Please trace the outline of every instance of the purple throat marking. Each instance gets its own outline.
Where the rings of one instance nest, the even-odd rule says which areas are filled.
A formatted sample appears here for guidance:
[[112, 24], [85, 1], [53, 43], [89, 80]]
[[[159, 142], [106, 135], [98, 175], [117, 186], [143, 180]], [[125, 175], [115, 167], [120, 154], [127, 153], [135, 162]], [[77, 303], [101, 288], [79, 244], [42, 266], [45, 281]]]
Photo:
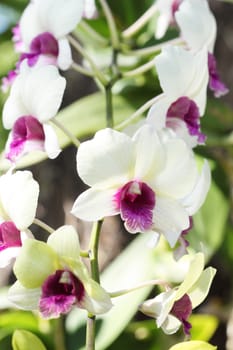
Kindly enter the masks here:
[[57, 270], [54, 274], [50, 275], [45, 281], [42, 286], [42, 293], [39, 305], [40, 310], [43, 316], [47, 318], [52, 317], [56, 318], [60, 316], [60, 314], [64, 314], [70, 311], [70, 310], [74, 304], [84, 299], [85, 293], [84, 287], [81, 281], [71, 272], [67, 270]]
[[[44, 145], [45, 136], [42, 124], [33, 116], [23, 116], [18, 118], [15, 123], [12, 129], [12, 140], [10, 144], [10, 150], [6, 156], [10, 160], [14, 161], [14, 159], [24, 153], [24, 149], [26, 142], [31, 141], [36, 141]], [[38, 149], [42, 149], [44, 147], [38, 147]]]
[[166, 126], [172, 128], [173, 123], [172, 122], [172, 118], [177, 118], [184, 121], [187, 127], [188, 131], [191, 136], [197, 136], [198, 138], [198, 142], [200, 143], [204, 143], [206, 138], [206, 137], [200, 130], [200, 115], [199, 110], [195, 102], [187, 97], [186, 96], [182, 96], [172, 103], [167, 112], [167, 119]]
[[191, 325], [188, 321], [188, 319], [190, 316], [192, 312], [192, 304], [188, 294], [184, 294], [180, 299], [175, 302], [170, 313], [182, 322], [183, 326], [184, 333], [189, 336], [190, 334]]
[[57, 59], [59, 51], [58, 44], [58, 43], [54, 36], [50, 33], [49, 32], [45, 32], [41, 34], [40, 34], [33, 39], [30, 45], [30, 51], [27, 53], [23, 53], [20, 57], [20, 62], [21, 62], [25, 59], [29, 60], [28, 61], [28, 65], [30, 66], [34, 66], [37, 62], [39, 58], [40, 55], [51, 56]]
[[20, 232], [16, 227], [14, 223], [10, 221], [5, 221], [7, 222], [3, 222], [0, 226], [0, 251], [2, 251], [5, 249], [12, 247], [20, 247], [22, 244], [20, 234]]
[[147, 231], [151, 229], [153, 224], [153, 212], [156, 202], [156, 197], [154, 192], [146, 183], [134, 180], [129, 182], [120, 189], [115, 195], [114, 199], [119, 210], [122, 219], [125, 223], [126, 228], [129, 232], [134, 233]]

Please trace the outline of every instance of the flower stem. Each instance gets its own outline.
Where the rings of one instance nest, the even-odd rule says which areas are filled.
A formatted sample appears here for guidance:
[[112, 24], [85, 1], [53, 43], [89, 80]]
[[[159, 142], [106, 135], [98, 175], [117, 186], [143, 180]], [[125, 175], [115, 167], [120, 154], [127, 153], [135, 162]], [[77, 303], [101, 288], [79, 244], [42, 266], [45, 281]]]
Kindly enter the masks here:
[[71, 68], [76, 71], [82, 74], [90, 77], [94, 77], [94, 74], [90, 71], [87, 69], [86, 69], [80, 65], [74, 62], [71, 64]]
[[54, 320], [55, 325], [54, 334], [54, 340], [56, 348], [56, 350], [66, 350], [64, 334], [64, 321], [63, 317], [59, 317], [58, 319]]
[[169, 288], [169, 284], [166, 282], [162, 280], [149, 280], [151, 281], [146, 281], [139, 284], [131, 288], [129, 288], [113, 292], [109, 292], [110, 297], [112, 298], [124, 295], [126, 294], [137, 290], [143, 288], [150, 286], [154, 286], [159, 285], [165, 287], [165, 289], [167, 289]]
[[155, 97], [148, 101], [143, 105], [134, 113], [128, 118], [124, 121], [116, 126], [115, 129], [117, 130], [121, 130], [129, 125], [133, 122], [137, 120], [138, 116], [139, 117], [147, 110], [158, 100], [158, 96]]
[[[100, 221], [95, 222], [92, 229], [90, 242], [89, 247], [89, 255], [91, 267], [91, 275], [94, 280], [99, 283], [100, 281], [99, 273], [98, 256], [98, 250], [100, 233], [103, 221], [99, 220]], [[86, 329], [86, 350], [95, 350], [95, 315], [89, 314], [88, 315]]]
[[106, 123], [107, 127], [112, 128], [114, 124], [113, 118], [113, 114], [112, 97], [112, 88], [111, 84], [109, 84], [105, 87], [106, 105]]
[[122, 76], [125, 77], [132, 77], [142, 74], [146, 72], [154, 67], [155, 67], [155, 63], [154, 59], [150, 61], [145, 64], [142, 65], [133, 70], [126, 72], [122, 73]]
[[125, 38], [129, 38], [138, 32], [150, 19], [157, 11], [158, 9], [156, 5], [157, 4], [153, 4], [140, 18], [124, 31], [123, 30], [122, 37]]
[[83, 21], [80, 22], [78, 28], [75, 32], [75, 36], [77, 34], [78, 37], [78, 30], [80, 29], [84, 31], [97, 42], [101, 45], [106, 46], [108, 45], [109, 41], [109, 40], [100, 34], [91, 27], [87, 22], [83, 20]]
[[110, 32], [112, 47], [115, 49], [119, 49], [120, 44], [117, 30], [115, 22], [110, 8], [106, 1], [107, 0], [99, 0], [100, 3], [104, 12], [109, 28]]
[[39, 219], [35, 218], [34, 217], [33, 223], [38, 226], [42, 228], [42, 229], [46, 231], [50, 234], [52, 234], [54, 231], [54, 229]]
[[80, 142], [68, 129], [55, 118], [51, 119], [51, 122], [55, 125], [60, 129], [64, 132], [63, 133], [67, 135], [68, 137], [77, 148], [80, 146]]
[[107, 80], [102, 72], [101, 72], [92, 59], [87, 53], [84, 48], [80, 45], [78, 41], [70, 35], [68, 35], [68, 39], [72, 46], [87, 60], [90, 65], [92, 69], [94, 74], [99, 81], [104, 85], [108, 84], [107, 83]]
[[159, 44], [147, 47], [142, 49], [132, 50], [124, 50], [124, 54], [127, 55], [142, 56], [140, 57], [151, 55], [156, 53], [162, 50], [162, 48], [168, 45], [183, 45], [184, 43], [184, 42], [179, 36], [178, 38], [172, 39], [165, 42], [163, 42]]

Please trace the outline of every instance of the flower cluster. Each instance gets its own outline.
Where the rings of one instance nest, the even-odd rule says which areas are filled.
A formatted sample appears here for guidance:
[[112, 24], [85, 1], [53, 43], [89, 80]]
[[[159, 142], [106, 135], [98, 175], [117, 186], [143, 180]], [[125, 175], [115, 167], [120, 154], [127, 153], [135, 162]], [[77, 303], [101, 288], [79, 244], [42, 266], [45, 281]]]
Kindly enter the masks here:
[[[216, 34], [216, 23], [206, 0], [158, 0], [156, 4], [159, 15], [155, 36], [162, 39], [169, 25], [177, 25], [180, 32], [179, 45], [166, 45], [154, 59], [156, 71], [162, 91], [153, 101], [146, 117], [130, 130], [117, 131], [114, 127], [98, 130], [92, 138], [80, 143], [77, 139], [77, 173], [88, 188], [75, 199], [71, 212], [74, 216], [84, 221], [99, 222], [109, 216], [120, 216], [127, 233], [145, 235], [152, 231], [158, 240], [165, 238], [177, 259], [188, 253], [186, 236], [193, 224], [192, 218], [198, 211], [204, 202], [210, 186], [211, 178], [208, 161], [204, 160], [201, 167], [197, 164], [194, 149], [197, 145], [204, 145], [207, 137], [201, 129], [201, 119], [205, 114], [208, 84], [218, 97], [228, 91], [220, 80], [213, 51]], [[35, 239], [28, 228], [33, 223], [39, 223], [35, 218], [39, 192], [39, 186], [29, 171], [15, 171], [16, 166], [21, 158], [33, 152], [45, 152], [50, 159], [56, 158], [61, 150], [54, 125], [60, 126], [56, 116], [62, 102], [67, 80], [58, 71], [69, 69], [73, 64], [68, 34], [74, 30], [83, 18], [94, 18], [98, 13], [94, 0], [32, 0], [24, 11], [18, 25], [13, 29], [15, 49], [21, 54], [15, 70], [4, 82], [12, 87], [3, 109], [3, 126], [10, 131], [4, 154], [10, 165], [10, 170], [0, 178], [0, 267], [4, 267], [16, 256], [13, 270], [18, 281], [9, 289], [9, 297], [12, 303], [25, 310], [38, 310], [43, 318], [56, 318], [69, 312], [73, 306], [86, 309], [92, 315], [108, 312], [112, 306], [111, 295], [104, 290], [99, 282], [97, 257], [92, 245], [86, 255], [81, 252], [78, 234], [72, 226], [65, 225], [52, 231], [46, 243]], [[188, 320], [193, 308], [199, 305], [207, 295], [215, 272], [213, 268], [204, 269], [204, 255], [198, 252], [191, 261], [189, 271], [180, 286], [173, 288], [167, 286], [164, 292], [141, 304], [140, 310], [147, 315], [155, 317], [159, 326], [168, 334], [176, 332], [182, 324], [185, 334], [189, 335], [191, 326]], [[84, 66], [81, 71], [90, 73], [97, 78], [105, 74], [89, 58], [90, 72]], [[91, 259], [90, 273], [81, 256]], [[103, 88], [110, 89], [111, 81]], [[107, 11], [107, 19], [112, 19]], [[95, 76], [96, 69], [99, 74]]]

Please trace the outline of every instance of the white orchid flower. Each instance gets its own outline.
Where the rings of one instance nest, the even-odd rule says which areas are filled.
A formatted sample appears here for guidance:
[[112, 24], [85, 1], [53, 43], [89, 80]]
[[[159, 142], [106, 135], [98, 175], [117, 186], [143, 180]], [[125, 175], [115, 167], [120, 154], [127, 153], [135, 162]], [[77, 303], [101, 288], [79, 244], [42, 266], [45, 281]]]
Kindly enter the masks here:
[[200, 130], [200, 118], [204, 113], [206, 105], [208, 76], [207, 52], [204, 48], [195, 54], [180, 47], [167, 46], [162, 51], [155, 59], [156, 68], [161, 86], [163, 90], [163, 94], [159, 95], [156, 101], [149, 111], [146, 121], [158, 130], [166, 127], [172, 129], [174, 133], [183, 139], [190, 147], [194, 147], [199, 143], [204, 143], [205, 137]]
[[17, 42], [23, 53], [20, 60], [26, 59], [30, 67], [36, 64], [56, 64], [60, 69], [65, 70], [69, 68], [72, 62], [71, 51], [66, 35], [73, 30], [81, 20], [84, 10], [84, 0], [60, 0], [56, 1], [50, 0], [34, 0], [36, 1], [31, 1], [24, 11], [19, 23], [21, 42]]
[[17, 256], [21, 248], [23, 241], [28, 238], [32, 238], [32, 235], [28, 229], [34, 220], [37, 206], [39, 191], [39, 185], [33, 178], [31, 172], [27, 171], [18, 171], [13, 174], [9, 172], [6, 174], [0, 177], [0, 268], [7, 266], [13, 258]]
[[55, 318], [70, 311], [73, 306], [83, 308], [93, 314], [99, 314], [107, 312], [112, 306], [110, 298], [106, 291], [96, 282], [90, 278], [87, 270], [80, 257], [80, 251], [79, 240], [76, 230], [71, 226], [62, 226], [49, 236], [47, 243], [35, 240], [26, 240], [16, 261], [14, 267], [14, 272], [17, 278], [16, 283], [9, 289], [9, 297], [10, 301], [20, 308], [28, 310], [38, 310], [43, 318]]
[[209, 87], [214, 93], [215, 97], [219, 97], [226, 94], [228, 90], [224, 83], [220, 79], [217, 69], [216, 64], [216, 60], [213, 54], [214, 47], [216, 38], [217, 27], [215, 18], [210, 9], [207, 0], [184, 0], [175, 14], [175, 18], [181, 32], [181, 36], [184, 40], [190, 50], [197, 52], [204, 47], [206, 47], [208, 51], [208, 63], [210, 79], [209, 82]]
[[60, 149], [55, 131], [49, 123], [49, 120], [55, 116], [61, 104], [66, 83], [65, 79], [59, 75], [58, 69], [54, 66], [43, 66], [32, 69], [24, 65], [20, 75], [15, 79], [9, 96], [3, 108], [3, 124], [6, 129], [12, 129], [10, 133], [6, 147], [6, 157], [10, 160], [14, 162], [20, 157], [34, 150], [41, 150], [46, 152], [50, 158], [54, 158], [60, 153]]
[[156, 6], [158, 10], [159, 14], [156, 25], [155, 35], [156, 39], [161, 39], [165, 34], [169, 26], [175, 23], [175, 16], [174, 18], [175, 13], [178, 9], [182, 0], [157, 0], [156, 2]]
[[184, 280], [179, 287], [165, 291], [154, 298], [146, 301], [140, 306], [140, 311], [147, 315], [155, 318], [158, 327], [161, 327], [166, 334], [172, 334], [178, 331], [178, 330], [182, 325], [185, 334], [188, 335], [190, 334], [191, 325], [188, 321], [188, 319], [191, 314], [193, 309], [200, 305], [206, 297], [209, 291], [213, 279], [216, 272], [215, 268], [209, 267], [204, 270], [204, 255], [201, 253], [197, 253], [194, 257], [190, 264], [190, 267]]
[[[71, 213], [84, 220], [93, 221], [109, 216], [120, 214], [128, 232], [132, 233], [154, 231], [164, 234], [169, 243], [173, 247], [182, 231], [189, 227], [189, 214], [182, 202], [183, 198], [192, 193], [198, 181], [199, 176], [193, 153], [182, 140], [175, 138], [162, 142], [157, 133], [148, 124], [139, 129], [132, 138], [122, 133], [109, 129], [97, 132], [94, 138], [81, 144], [77, 156], [77, 170], [82, 180], [91, 187], [80, 195], [75, 202]], [[199, 192], [192, 199], [194, 203], [199, 203]]]

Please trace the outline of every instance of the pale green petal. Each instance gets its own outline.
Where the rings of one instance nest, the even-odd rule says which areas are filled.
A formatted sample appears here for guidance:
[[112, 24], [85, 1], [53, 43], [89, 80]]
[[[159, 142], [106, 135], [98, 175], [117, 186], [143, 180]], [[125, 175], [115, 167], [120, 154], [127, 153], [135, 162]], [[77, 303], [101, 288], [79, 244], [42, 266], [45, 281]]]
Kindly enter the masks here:
[[28, 310], [37, 310], [41, 293], [41, 289], [39, 288], [29, 289], [22, 286], [19, 281], [16, 281], [10, 288], [8, 292], [8, 298], [12, 304], [16, 306], [21, 309]]
[[88, 281], [88, 285], [87, 282], [85, 286], [85, 291], [86, 293], [84, 299], [79, 302], [78, 306], [85, 309], [89, 312], [93, 314], [102, 314], [107, 312], [111, 309], [112, 305], [111, 299], [110, 298], [108, 294], [98, 283], [91, 279]]
[[180, 343], [177, 344], [171, 347], [169, 350], [217, 350], [217, 347], [214, 346], [210, 344], [203, 341], [193, 340], [195, 341], [187, 341]]
[[173, 334], [177, 332], [180, 327], [182, 323], [176, 317], [172, 315], [168, 315], [168, 316], [164, 322], [161, 326], [161, 327], [166, 334]]
[[189, 292], [189, 291], [198, 280], [199, 279], [204, 268], [204, 257], [203, 253], [196, 253], [192, 261], [190, 263], [189, 269], [186, 276], [184, 280], [179, 287], [177, 291], [176, 298], [175, 297], [176, 300], [180, 299], [183, 295]]
[[46, 243], [31, 239], [27, 239], [23, 244], [20, 254], [17, 258], [14, 267], [14, 272], [17, 278], [24, 287], [29, 288], [38, 288], [42, 285], [46, 278], [56, 270], [58, 266], [58, 258], [56, 254]]
[[61, 227], [54, 232], [50, 235], [47, 241], [47, 243], [59, 256], [64, 257], [69, 257], [73, 259], [75, 259], [79, 258], [80, 253], [80, 249], [78, 233], [76, 231], [73, 226], [69, 225], [66, 225]]
[[28, 331], [22, 330], [16, 330], [13, 335], [12, 338], [12, 342], [13, 350], [46, 350], [46, 348], [38, 337], [32, 333]]
[[211, 267], [209, 267], [203, 271], [201, 275], [197, 281], [188, 292], [188, 294], [191, 300], [192, 306], [193, 309], [203, 302], [207, 295], [208, 295], [211, 284], [217, 270]]

